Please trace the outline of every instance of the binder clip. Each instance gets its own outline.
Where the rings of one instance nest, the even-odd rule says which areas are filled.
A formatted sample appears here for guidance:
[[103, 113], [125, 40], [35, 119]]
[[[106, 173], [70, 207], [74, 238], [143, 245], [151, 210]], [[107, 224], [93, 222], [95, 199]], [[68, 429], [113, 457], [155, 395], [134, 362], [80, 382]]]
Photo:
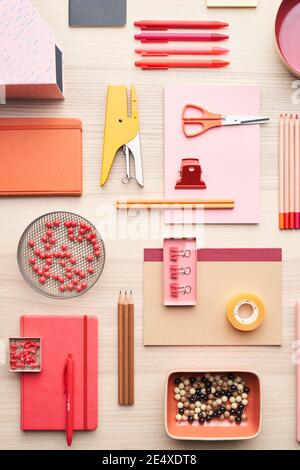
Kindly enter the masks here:
[[176, 182], [175, 189], [206, 189], [206, 185], [204, 181], [202, 181], [202, 171], [201, 167], [199, 163], [199, 159], [185, 158], [187, 159], [182, 159], [181, 167], [180, 172], [181, 179]]
[[189, 276], [191, 273], [191, 268], [189, 267], [179, 267], [176, 265], [170, 265], [170, 275], [171, 279], [176, 280], [177, 280], [180, 275], [185, 276]]
[[171, 296], [177, 298], [181, 295], [186, 295], [191, 293], [191, 286], [187, 286], [183, 287], [178, 285], [180, 284], [176, 283], [171, 283], [170, 286], [170, 290]]

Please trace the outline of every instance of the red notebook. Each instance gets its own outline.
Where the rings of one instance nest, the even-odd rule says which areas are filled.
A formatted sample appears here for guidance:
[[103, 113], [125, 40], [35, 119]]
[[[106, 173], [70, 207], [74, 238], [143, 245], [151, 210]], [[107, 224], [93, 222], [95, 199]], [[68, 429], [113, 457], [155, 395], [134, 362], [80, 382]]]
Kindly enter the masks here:
[[98, 423], [98, 321], [96, 317], [86, 316], [25, 316], [20, 317], [20, 332], [22, 337], [41, 337], [42, 373], [21, 373], [21, 430], [66, 430], [66, 399], [64, 383], [64, 368], [68, 353], [72, 353], [74, 360], [74, 430], [96, 430]]

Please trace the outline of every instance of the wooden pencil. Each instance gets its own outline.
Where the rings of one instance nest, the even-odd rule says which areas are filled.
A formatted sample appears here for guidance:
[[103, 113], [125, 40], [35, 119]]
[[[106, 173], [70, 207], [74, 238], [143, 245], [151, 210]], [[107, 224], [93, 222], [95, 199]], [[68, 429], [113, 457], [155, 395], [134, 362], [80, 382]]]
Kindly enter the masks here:
[[289, 230], [289, 214], [290, 210], [289, 203], [289, 118], [286, 113], [284, 120], [284, 228]]
[[124, 304], [124, 331], [123, 329], [124, 337], [123, 335], [124, 341], [124, 405], [127, 406], [129, 405], [129, 309], [128, 298], [127, 293], [125, 293]]
[[295, 228], [300, 230], [300, 125], [299, 116], [297, 113], [295, 120]]
[[119, 405], [124, 405], [124, 295], [120, 290], [120, 294], [118, 304], [118, 401]]
[[135, 390], [134, 375], [135, 368], [134, 347], [134, 303], [132, 290], [129, 297], [129, 405], [134, 405], [134, 394]]
[[234, 209], [235, 205], [234, 203], [218, 203], [214, 204], [198, 203], [199, 204], [191, 203], [183, 203], [185, 204], [173, 203], [154, 204], [150, 203], [137, 203], [133, 204], [119, 203], [117, 201], [116, 205], [117, 209], [128, 209], [145, 210], [149, 209], [166, 210], [195, 209], [218, 210], [230, 210]]
[[295, 132], [294, 117], [291, 113], [289, 123], [289, 199], [290, 203], [289, 212], [289, 228], [294, 230], [295, 226], [295, 219], [294, 221], [295, 215]]
[[284, 228], [284, 117], [281, 113], [279, 121], [279, 227], [282, 231]]

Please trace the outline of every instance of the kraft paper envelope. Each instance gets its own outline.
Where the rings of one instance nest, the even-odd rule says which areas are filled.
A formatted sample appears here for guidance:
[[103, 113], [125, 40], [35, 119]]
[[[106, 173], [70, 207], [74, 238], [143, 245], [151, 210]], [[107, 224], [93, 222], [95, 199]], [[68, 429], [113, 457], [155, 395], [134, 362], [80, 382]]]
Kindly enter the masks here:
[[[198, 250], [198, 268], [197, 272], [198, 294], [198, 304], [194, 307], [164, 307], [163, 302], [163, 253], [161, 249], [146, 249], [144, 255], [144, 346], [194, 346], [198, 345], [213, 346], [238, 346], [281, 345], [281, 285], [282, 253], [280, 249], [206, 249]], [[257, 330], [250, 332], [242, 332], [233, 328], [225, 316], [225, 309], [227, 302], [231, 297], [244, 292], [256, 294], [263, 302], [266, 308], [266, 316], [264, 322]], [[182, 284], [187, 285], [186, 276]]]

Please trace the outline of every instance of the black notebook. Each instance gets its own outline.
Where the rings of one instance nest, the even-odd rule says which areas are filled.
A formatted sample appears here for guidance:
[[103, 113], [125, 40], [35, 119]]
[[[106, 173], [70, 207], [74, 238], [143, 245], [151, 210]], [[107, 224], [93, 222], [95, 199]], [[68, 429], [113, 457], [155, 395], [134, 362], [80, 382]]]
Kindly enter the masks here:
[[126, 24], [127, 10], [127, 0], [69, 0], [69, 25], [75, 27], [86, 27], [109, 26], [121, 26]]

